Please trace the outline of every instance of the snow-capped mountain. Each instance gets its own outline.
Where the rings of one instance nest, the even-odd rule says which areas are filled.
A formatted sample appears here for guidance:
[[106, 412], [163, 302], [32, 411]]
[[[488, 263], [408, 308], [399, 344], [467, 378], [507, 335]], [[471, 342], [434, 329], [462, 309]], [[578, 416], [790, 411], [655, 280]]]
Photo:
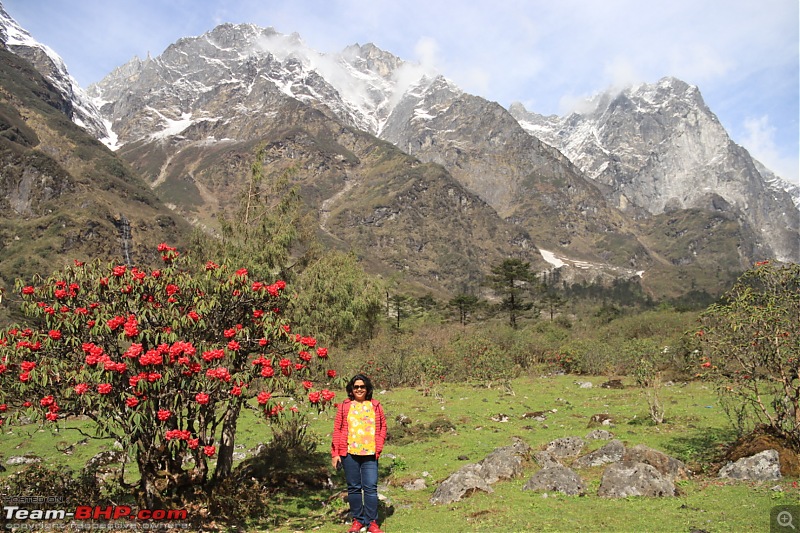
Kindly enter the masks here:
[[602, 93], [587, 103], [587, 110], [562, 117], [544, 116], [529, 112], [520, 104], [511, 105], [510, 111], [527, 131], [563, 152], [586, 175], [609, 188], [608, 197], [621, 208], [639, 207], [654, 215], [678, 209], [730, 210], [737, 213], [762, 235], [779, 259], [794, 260], [800, 259], [800, 210], [800, 191], [768, 171], [743, 148], [732, 141], [718, 119], [705, 104], [698, 88], [673, 78], [665, 78], [654, 84], [643, 84], [625, 89], [621, 93]]
[[113, 142], [111, 138], [112, 134], [86, 92], [69, 73], [66, 66], [60, 56], [50, 48], [38, 42], [12, 18], [11, 18], [0, 3], [0, 41], [12, 52], [30, 61], [55, 87], [66, 99], [68, 103], [68, 108], [63, 110], [73, 121], [91, 133], [94, 137], [109, 144]]
[[146, 136], [179, 131], [194, 122], [219, 120], [223, 114], [209, 111], [207, 103], [225, 91], [237, 104], [224, 112], [249, 113], [268, 112], [270, 101], [261, 99], [261, 95], [276, 92], [316, 107], [325, 108], [347, 124], [376, 135], [380, 133], [389, 115], [407, 88], [425, 81], [427, 72], [420, 67], [403, 61], [371, 44], [350, 46], [337, 55], [322, 54], [308, 47], [297, 34], [286, 35], [250, 24], [224, 24], [201, 36], [181, 39], [169, 47], [159, 57], [135, 58], [88, 89], [96, 104], [112, 122], [121, 145]]
[[[448, 249], [464, 235], [447, 234], [443, 240], [424, 228], [445, 228], [442, 217], [453, 217], [449, 198], [458, 198], [460, 227], [475, 227], [474, 234], [490, 235], [489, 227], [502, 228], [503, 239], [491, 254], [547, 249], [548, 263], [593, 265], [592, 279], [601, 270], [613, 276], [668, 276], [671, 270], [693, 268], [700, 278], [715, 264], [732, 273], [758, 260], [774, 257], [800, 261], [798, 212], [789, 195], [774, 185], [781, 183], [731, 141], [694, 86], [672, 79], [597, 96], [590, 111], [565, 117], [543, 117], [516, 105], [507, 110], [478, 96], [467, 94], [443, 77], [368, 44], [351, 46], [336, 54], [323, 54], [309, 48], [300, 37], [249, 24], [223, 24], [200, 36], [181, 38], [157, 57], [133, 58], [87, 90], [112, 131], [120, 155], [142, 174], [164, 201], [189, 217], [210, 221], [235, 195], [234, 183], [253, 147], [267, 143], [270, 168], [279, 173], [293, 168], [310, 201], [319, 201], [320, 229], [342, 240], [381, 237], [367, 248], [385, 256], [392, 246], [401, 246], [390, 263], [399, 268], [423, 250], [429, 264], [443, 264], [434, 249]], [[372, 135], [393, 144], [417, 162], [393, 163], [387, 175]], [[427, 214], [441, 222], [420, 219], [418, 204], [433, 189], [441, 195]], [[416, 170], [419, 162], [440, 164], [445, 173]], [[439, 279], [440, 272], [425, 265], [429, 275]]]

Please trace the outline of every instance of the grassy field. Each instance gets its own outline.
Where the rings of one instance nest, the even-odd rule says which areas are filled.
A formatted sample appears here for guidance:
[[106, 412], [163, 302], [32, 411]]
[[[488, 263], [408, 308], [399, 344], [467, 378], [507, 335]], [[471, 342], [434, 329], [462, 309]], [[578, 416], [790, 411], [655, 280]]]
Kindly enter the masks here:
[[[711, 389], [700, 381], [661, 388], [666, 418], [665, 424], [652, 424], [643, 392], [626, 379], [624, 389], [599, 388], [605, 377], [546, 376], [515, 379], [509, 388], [486, 388], [462, 384], [443, 384], [426, 395], [412, 387], [375, 392], [386, 409], [390, 436], [380, 462], [380, 491], [391, 503], [395, 511], [382, 522], [386, 532], [583, 531], [769, 531], [770, 508], [800, 502], [796, 479], [761, 484], [718, 480], [708, 473], [724, 447], [734, 437]], [[454, 504], [435, 506], [428, 502], [438, 484], [467, 463], [478, 462], [497, 447], [511, 444], [513, 436], [521, 438], [536, 451], [557, 437], [584, 436], [593, 429], [588, 427], [592, 414], [610, 414], [615, 424], [606, 428], [627, 445], [645, 444], [684, 461], [695, 473], [691, 480], [678, 482], [680, 495], [670, 498], [643, 498], [607, 499], [596, 496], [603, 467], [578, 470], [587, 483], [587, 496], [579, 497], [521, 491], [522, 486], [539, 468], [532, 460], [521, 478], [496, 483], [491, 494], [477, 493]], [[338, 532], [347, 530], [339, 518], [346, 505], [333, 496], [344, 487], [343, 473], [330, 472], [335, 487], [275, 498], [269, 521], [251, 525], [247, 530], [282, 532], [305, 531]], [[58, 450], [82, 438], [74, 432], [64, 430], [54, 438], [49, 432], [19, 431], [3, 434], [2, 457], [32, 452], [50, 462], [68, 462], [76, 469], [100, 449], [111, 447], [109, 442], [92, 442], [76, 447], [69, 457]], [[248, 449], [271, 438], [269, 428], [246, 416], [240, 423], [238, 442]], [[328, 450], [333, 413], [327, 412], [311, 420], [311, 430], [319, 436], [318, 461], [329, 465]], [[426, 480], [426, 490], [406, 491], [402, 484], [420, 477]], [[545, 411], [547, 419], [540, 422], [522, 418], [523, 413]], [[395, 419], [402, 414], [412, 420], [404, 430]], [[606, 441], [589, 441], [585, 452], [601, 447]], [[592, 381], [593, 388], [579, 388], [577, 381]], [[492, 421], [496, 415], [507, 415], [507, 422]]]

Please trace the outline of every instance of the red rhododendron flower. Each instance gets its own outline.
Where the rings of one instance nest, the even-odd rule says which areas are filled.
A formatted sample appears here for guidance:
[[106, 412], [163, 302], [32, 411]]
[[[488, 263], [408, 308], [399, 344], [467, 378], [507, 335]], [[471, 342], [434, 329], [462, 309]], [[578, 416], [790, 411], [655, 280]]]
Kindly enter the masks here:
[[33, 286], [24, 286], [22, 290], [22, 294], [26, 295], [30, 295], [34, 294], [35, 290]]
[[134, 397], [130, 397], [126, 399], [126, 405], [131, 408], [135, 407], [137, 406], [139, 402], [138, 398]]
[[321, 395], [320, 392], [313, 392], [309, 393], [308, 398], [311, 403], [314, 404], [318, 403], [320, 400]]
[[199, 446], [199, 438], [191, 438], [187, 440], [188, 446], [189, 448], [194, 450], [195, 449]]
[[241, 387], [237, 385], [232, 388], [230, 393], [234, 396], [238, 396], [237, 397], [241, 395], [242, 391]]
[[128, 268], [124, 265], [118, 265], [120, 266], [115, 266], [112, 270], [112, 274], [117, 277], [120, 277], [124, 275], [127, 269]]
[[319, 358], [327, 358], [328, 354], [328, 352], [327, 348], [321, 347], [322, 348], [317, 348], [316, 352]]
[[3, 403], [5, 404], [0, 404], [0, 412], [4, 412], [7, 411], [7, 404]]
[[157, 416], [160, 421], [165, 421], [169, 419], [172, 415], [171, 411], [164, 409], [162, 409], [157, 412]]
[[205, 265], [205, 269], [208, 271], [217, 269], [220, 266], [212, 261], [207, 261], [207, 263]]
[[187, 315], [188, 318], [195, 322], [199, 320], [200, 320], [200, 316], [196, 311], [192, 310]]
[[215, 456], [216, 450], [215, 446], [206, 446], [203, 448], [203, 452], [206, 456], [211, 457]]
[[19, 375], [19, 381], [24, 382], [25, 382], [29, 381], [30, 377], [29, 373], [25, 372]]
[[208, 369], [206, 372], [206, 376], [211, 378], [215, 378], [227, 382], [231, 380], [231, 376], [227, 368], [223, 367]]
[[335, 378], [337, 374], [336, 375], [336, 371], [331, 369], [327, 371], [327, 376], [330, 378]]
[[236, 275], [240, 277], [247, 277], [248, 273], [248, 271], [246, 268], [242, 268], [236, 271]]
[[40, 405], [44, 407], [46, 407], [50, 406], [54, 404], [54, 401], [53, 396], [44, 396], [40, 401]]
[[302, 383], [302, 386], [307, 390], [313, 388], [313, 382], [312, 382], [308, 380], [304, 380]]
[[56, 421], [58, 417], [59, 416], [55, 413], [51, 412], [45, 415], [45, 418], [49, 421]]
[[97, 391], [101, 394], [106, 394], [110, 393], [112, 389], [112, 385], [107, 383], [102, 383], [97, 386]]
[[208, 394], [200, 392], [202, 393], [196, 393], [195, 399], [199, 404], [203, 405], [208, 404], [210, 398]]
[[240, 343], [234, 340], [232, 340], [227, 344], [227, 348], [232, 351], [238, 351], [240, 348]]
[[261, 374], [262, 377], [267, 377], [267, 378], [275, 376], [274, 375], [274, 369], [270, 366], [263, 366], [260, 374]]
[[265, 404], [271, 399], [271, 393], [270, 393], [266, 391], [261, 391], [257, 396], [257, 400], [260, 405], [264, 405]]
[[31, 371], [32, 370], [37, 366], [36, 362], [30, 361], [22, 361], [20, 365], [21, 369], [26, 373]]
[[327, 389], [322, 389], [321, 394], [323, 401], [328, 402], [332, 400], [335, 396], [335, 393]]
[[32, 403], [29, 401], [25, 401], [22, 405], [27, 408], [32, 406]]
[[80, 395], [84, 394], [89, 391], [89, 386], [85, 383], [82, 383], [75, 385], [74, 389], [73, 389], [76, 394]]

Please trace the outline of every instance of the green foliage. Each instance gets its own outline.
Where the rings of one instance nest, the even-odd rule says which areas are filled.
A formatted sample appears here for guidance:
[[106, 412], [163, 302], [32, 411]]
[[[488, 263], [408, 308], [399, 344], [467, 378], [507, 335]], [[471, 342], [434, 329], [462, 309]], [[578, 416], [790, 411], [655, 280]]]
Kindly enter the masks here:
[[503, 384], [517, 375], [518, 369], [508, 351], [487, 336], [476, 334], [455, 339], [453, 343], [453, 350], [462, 360], [468, 380], [490, 387]]
[[456, 311], [459, 317], [459, 321], [462, 326], [466, 325], [469, 318], [478, 305], [479, 303], [479, 299], [473, 295], [462, 293], [452, 298], [447, 304]]
[[300, 199], [296, 188], [291, 186], [290, 179], [297, 169], [292, 168], [280, 174], [265, 176], [263, 172], [263, 160], [265, 156], [265, 147], [260, 147], [254, 157], [250, 176], [241, 194], [238, 208], [231, 216], [220, 216], [220, 237], [216, 238], [196, 232], [193, 238], [193, 248], [208, 256], [223, 257], [247, 268], [255, 275], [263, 278], [276, 277], [291, 281], [293, 276], [293, 263], [299, 261], [298, 254], [312, 239], [310, 227], [300, 211]]
[[492, 267], [492, 273], [489, 280], [494, 290], [502, 299], [501, 308], [509, 312], [509, 322], [512, 328], [517, 328], [517, 318], [520, 313], [531, 308], [533, 303], [524, 301], [525, 288], [533, 279], [530, 263], [517, 259], [506, 259], [500, 264]]
[[744, 273], [719, 304], [712, 305], [701, 317], [701, 329], [694, 335], [700, 341], [701, 359], [696, 363], [716, 382], [719, 393], [729, 399], [729, 405], [739, 405], [743, 408], [730, 411], [735, 414], [734, 422], [740, 424], [746, 419], [752, 424], [765, 423], [781, 435], [800, 445], [800, 343], [800, 264], [781, 265], [763, 261]]
[[345, 346], [359, 343], [373, 337], [382, 308], [383, 289], [378, 280], [366, 274], [353, 253], [347, 254], [332, 250], [313, 261], [298, 275], [294, 288], [297, 292], [291, 303], [290, 314], [294, 322], [305, 331], [312, 333], [338, 346]]
[[586, 339], [571, 340], [561, 347], [561, 356], [559, 362], [567, 373], [584, 374], [615, 374], [616, 363], [615, 352], [610, 345]]

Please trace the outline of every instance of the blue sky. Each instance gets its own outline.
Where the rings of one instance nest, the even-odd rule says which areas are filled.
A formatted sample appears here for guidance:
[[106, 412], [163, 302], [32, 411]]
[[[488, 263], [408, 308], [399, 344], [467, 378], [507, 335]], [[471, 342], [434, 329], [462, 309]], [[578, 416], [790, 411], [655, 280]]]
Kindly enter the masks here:
[[529, 110], [544, 114], [566, 114], [577, 101], [606, 89], [673, 76], [698, 86], [705, 100], [732, 137], [776, 173], [798, 185], [800, 172], [800, 3], [796, 0], [676, 0], [665, 1], [627, 0], [361, 0], [0, 0], [8, 13], [37, 39], [57, 51], [81, 86], [88, 86], [135, 56], [158, 55], [180, 37], [197, 36], [224, 22], [249, 22], [288, 34], [296, 31], [309, 46], [321, 52], [338, 52], [349, 44], [371, 42], [403, 59], [434, 67], [466, 91], [508, 105], [520, 100]]

